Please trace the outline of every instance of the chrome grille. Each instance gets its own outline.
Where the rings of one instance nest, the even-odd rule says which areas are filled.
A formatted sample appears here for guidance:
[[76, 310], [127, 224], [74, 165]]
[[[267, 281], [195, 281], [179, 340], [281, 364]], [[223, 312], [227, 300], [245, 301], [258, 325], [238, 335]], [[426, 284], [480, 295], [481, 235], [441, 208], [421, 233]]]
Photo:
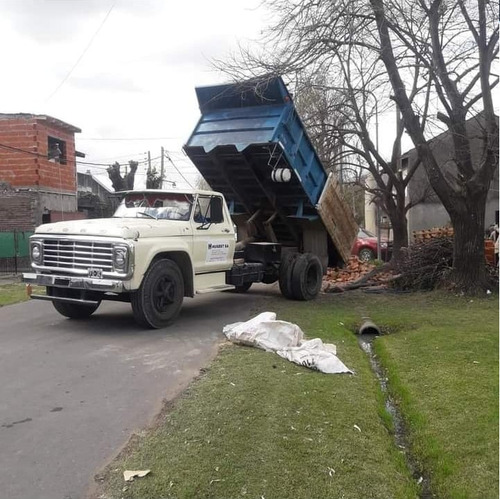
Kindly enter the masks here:
[[43, 266], [71, 270], [86, 270], [89, 268], [99, 268], [108, 271], [113, 271], [112, 256], [113, 250], [112, 243], [93, 241], [88, 241], [65, 239], [44, 239], [43, 244]]

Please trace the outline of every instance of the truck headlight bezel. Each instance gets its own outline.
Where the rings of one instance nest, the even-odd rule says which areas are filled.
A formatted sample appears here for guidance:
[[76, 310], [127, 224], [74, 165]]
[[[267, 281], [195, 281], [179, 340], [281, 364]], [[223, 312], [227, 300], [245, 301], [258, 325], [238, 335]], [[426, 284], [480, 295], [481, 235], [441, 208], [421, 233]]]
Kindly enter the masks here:
[[32, 241], [30, 245], [30, 255], [32, 263], [39, 265], [43, 263], [43, 245], [42, 241]]
[[130, 249], [128, 245], [122, 244], [118, 244], [113, 246], [113, 254], [112, 258], [114, 270], [118, 272], [126, 273], [128, 271], [130, 256]]

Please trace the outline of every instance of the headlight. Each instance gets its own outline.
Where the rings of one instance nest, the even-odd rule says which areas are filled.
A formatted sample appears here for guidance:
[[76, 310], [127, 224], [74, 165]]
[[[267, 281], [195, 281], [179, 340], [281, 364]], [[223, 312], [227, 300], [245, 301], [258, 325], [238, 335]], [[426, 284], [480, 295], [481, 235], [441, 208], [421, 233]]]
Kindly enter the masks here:
[[122, 271], [127, 270], [128, 266], [129, 254], [129, 250], [128, 246], [114, 246], [113, 251], [113, 262], [115, 270]]
[[31, 258], [33, 263], [37, 264], [41, 264], [43, 260], [43, 250], [42, 243], [40, 242], [32, 242], [31, 245]]

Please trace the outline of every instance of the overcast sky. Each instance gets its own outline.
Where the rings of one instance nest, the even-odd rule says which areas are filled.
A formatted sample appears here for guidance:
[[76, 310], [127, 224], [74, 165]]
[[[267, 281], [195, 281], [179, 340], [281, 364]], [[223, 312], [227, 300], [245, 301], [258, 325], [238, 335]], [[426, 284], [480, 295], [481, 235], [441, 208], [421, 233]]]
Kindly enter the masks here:
[[[163, 145], [177, 166], [192, 184], [196, 178], [196, 171], [181, 150], [200, 116], [194, 86], [215, 84], [226, 80], [224, 76], [214, 71], [209, 63], [212, 58], [223, 58], [238, 48], [238, 43], [247, 45], [258, 39], [265, 23], [265, 11], [257, 0], [0, 0], [0, 45], [2, 49], [3, 71], [0, 80], [1, 112], [47, 114], [83, 129], [76, 137], [76, 148], [87, 155], [81, 161], [99, 163], [128, 162], [129, 158], [143, 162], [149, 149], [152, 158], [157, 158]], [[171, 165], [167, 171], [169, 178], [182, 185], [182, 180]], [[145, 164], [140, 166], [136, 187], [144, 183]], [[94, 167], [93, 171], [104, 180], [108, 177], [104, 167]], [[88, 168], [81, 164], [79, 170]]]

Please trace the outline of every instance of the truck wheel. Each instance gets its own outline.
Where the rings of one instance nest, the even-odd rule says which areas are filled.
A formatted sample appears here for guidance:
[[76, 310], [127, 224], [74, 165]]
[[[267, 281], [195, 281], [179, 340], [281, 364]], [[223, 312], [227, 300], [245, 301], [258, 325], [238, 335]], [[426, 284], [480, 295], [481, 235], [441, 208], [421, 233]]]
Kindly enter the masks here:
[[306, 253], [299, 256], [293, 267], [291, 283], [292, 293], [294, 299], [303, 301], [315, 298], [321, 289], [323, 270], [321, 262], [317, 256], [309, 253]]
[[142, 326], [149, 328], [161, 328], [170, 324], [177, 316], [179, 312], [183, 301], [184, 293], [184, 283], [180, 269], [175, 262], [167, 259], [161, 259], [152, 263], [145, 276], [139, 289], [135, 292], [131, 294], [131, 303], [135, 321]]
[[[53, 301], [52, 303], [57, 312], [66, 317], [73, 319], [84, 319], [90, 317], [98, 308], [100, 304], [100, 301], [94, 305], [68, 303], [57, 301]], [[65, 297], [65, 298], [76, 297], [74, 290], [63, 289], [65, 288], [47, 287], [47, 294], [54, 296]], [[72, 290], [73, 294], [71, 294]]]
[[292, 273], [294, 265], [297, 259], [301, 255], [298, 253], [287, 253], [281, 261], [279, 271], [279, 287], [282, 295], [286, 298], [291, 299], [293, 298], [292, 285]]
[[89, 317], [96, 311], [100, 304], [92, 305], [84, 305], [54, 301], [53, 300], [53, 305], [56, 310], [62, 315], [69, 318], [74, 319], [84, 319]]

